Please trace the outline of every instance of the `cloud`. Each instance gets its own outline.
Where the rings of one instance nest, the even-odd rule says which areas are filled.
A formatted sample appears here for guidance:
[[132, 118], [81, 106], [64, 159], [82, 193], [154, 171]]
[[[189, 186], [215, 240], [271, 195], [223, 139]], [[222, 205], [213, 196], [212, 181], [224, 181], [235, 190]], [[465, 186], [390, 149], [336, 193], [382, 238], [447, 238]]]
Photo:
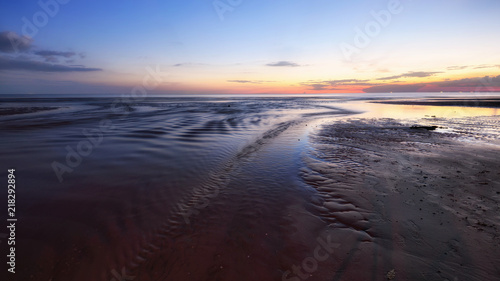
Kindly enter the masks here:
[[10, 31], [2, 31], [4, 32], [0, 32], [0, 52], [6, 52], [8, 53], [20, 51], [24, 51], [28, 50], [31, 46], [33, 40], [30, 38], [26, 36], [21, 36], [14, 32]]
[[489, 76], [468, 78], [427, 83], [403, 84], [389, 84], [374, 86], [363, 89], [363, 91], [368, 93], [389, 92], [426, 92], [449, 91], [464, 91], [491, 92], [500, 90], [500, 75], [498, 76]]
[[425, 86], [425, 84], [408, 84], [404, 85], [396, 84], [390, 84], [386, 85], [382, 85], [374, 86], [367, 88], [363, 89], [364, 92], [369, 93], [375, 93], [400, 92], [417, 92], [417, 91]]
[[318, 81], [314, 82], [304, 82], [300, 83], [300, 85], [310, 87], [312, 87], [308, 89], [310, 90], [316, 91], [331, 90], [331, 84], [327, 82], [323, 81]]
[[296, 63], [288, 61], [280, 61], [278, 62], [270, 63], [266, 64], [266, 66], [277, 67], [299, 67], [300, 65]]
[[399, 75], [392, 76], [380, 78], [376, 79], [379, 80], [392, 80], [402, 78], [413, 78], [415, 77], [420, 78], [432, 76], [435, 74], [439, 73], [443, 73], [441, 72], [415, 72], [412, 71]]
[[470, 66], [451, 66], [446, 69], [448, 70], [460, 70], [468, 68]]
[[227, 80], [227, 82], [235, 83], [250, 84], [258, 84], [265, 83], [276, 82], [274, 81], [255, 80]]
[[43, 50], [39, 51], [35, 51], [33, 54], [37, 55], [44, 58], [46, 62], [50, 62], [55, 63], [59, 61], [58, 57], [67, 58], [71, 58], [77, 55], [75, 52], [66, 52], [47, 50]]
[[59, 51], [41, 50], [43, 51], [38, 51], [34, 52], [34, 54], [45, 57], [48, 56], [61, 56], [67, 58], [69, 58], [74, 56], [77, 54], [74, 52], [63, 52]]
[[[31, 38], [25, 36], [21, 36], [14, 32], [10, 31], [2, 31], [0, 34], [0, 53], [5, 53], [0, 56], [0, 70], [18, 70], [44, 72], [79, 72], [100, 71], [100, 68], [89, 68], [79, 65], [72, 65], [78, 57], [82, 58], [86, 57], [84, 53], [77, 54], [76, 52], [48, 50], [31, 50], [33, 41]], [[61, 64], [58, 60], [63, 60], [67, 64]], [[19, 54], [12, 54], [10, 53], [23, 52]]]
[[460, 70], [468, 68], [476, 69], [493, 68], [500, 68], [500, 64], [484, 64], [480, 65], [475, 65], [457, 66], [451, 66], [446, 69], [448, 70]]
[[457, 80], [445, 81], [433, 83], [434, 84], [441, 87], [470, 87], [485, 88], [500, 87], [500, 75], [498, 76], [492, 76], [494, 77], [486, 76], [482, 77], [466, 78]]
[[370, 80], [350, 79], [342, 79], [338, 80], [334, 80], [316, 81], [311, 81], [299, 83], [302, 85], [312, 87], [309, 89], [315, 91], [332, 90], [339, 90], [339, 86], [369, 86], [380, 85], [378, 84], [371, 83], [367, 82]]
[[79, 65], [70, 65], [52, 64], [44, 62], [38, 61], [29, 60], [21, 59], [16, 59], [4, 57], [0, 57], [0, 70], [24, 70], [28, 71], [51, 72], [83, 72], [100, 71], [103, 69], [97, 68], [87, 68], [83, 66]]
[[46, 62], [55, 63], [59, 62], [59, 61], [56, 57], [50, 56], [46, 57], [45, 56], [45, 60]]
[[324, 81], [322, 82], [328, 83], [332, 86], [345, 85], [354, 85], [359, 86], [374, 85], [371, 83], [366, 83], [370, 80], [349, 79], [343, 79], [339, 80], [330, 80]]
[[309, 89], [312, 90], [317, 91], [328, 90], [336, 90], [333, 88], [326, 88], [330, 85], [326, 84], [316, 83], [311, 83], [313, 84], [308, 84], [308, 86], [313, 87]]
[[246, 84], [244, 83], [260, 84], [261, 82], [262, 81], [258, 81], [244, 80], [227, 80], [227, 82], [237, 83], [241, 83]]
[[499, 67], [500, 69], [500, 65], [477, 65], [479, 66], [475, 66], [474, 69], [478, 69], [489, 68], [494, 68]]

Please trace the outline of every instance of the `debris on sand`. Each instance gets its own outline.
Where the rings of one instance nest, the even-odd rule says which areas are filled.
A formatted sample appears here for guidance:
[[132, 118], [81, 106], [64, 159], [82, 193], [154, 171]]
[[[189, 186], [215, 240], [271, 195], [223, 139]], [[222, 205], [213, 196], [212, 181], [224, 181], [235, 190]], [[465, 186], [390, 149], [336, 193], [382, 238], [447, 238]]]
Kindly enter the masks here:
[[434, 130], [438, 128], [438, 126], [422, 126], [414, 125], [409, 128], [411, 129], [421, 129], [430, 130]]
[[388, 280], [392, 280], [396, 277], [396, 273], [394, 269], [392, 269], [392, 270], [388, 272], [386, 276]]

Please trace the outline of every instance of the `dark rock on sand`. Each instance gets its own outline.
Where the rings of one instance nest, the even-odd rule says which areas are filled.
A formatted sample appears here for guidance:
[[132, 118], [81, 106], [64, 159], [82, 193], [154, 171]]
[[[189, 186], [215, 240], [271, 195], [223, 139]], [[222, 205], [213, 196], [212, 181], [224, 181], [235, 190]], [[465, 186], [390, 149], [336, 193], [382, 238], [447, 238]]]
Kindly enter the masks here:
[[414, 125], [409, 128], [411, 129], [421, 129], [430, 130], [434, 130], [438, 128], [438, 126], [422, 126]]

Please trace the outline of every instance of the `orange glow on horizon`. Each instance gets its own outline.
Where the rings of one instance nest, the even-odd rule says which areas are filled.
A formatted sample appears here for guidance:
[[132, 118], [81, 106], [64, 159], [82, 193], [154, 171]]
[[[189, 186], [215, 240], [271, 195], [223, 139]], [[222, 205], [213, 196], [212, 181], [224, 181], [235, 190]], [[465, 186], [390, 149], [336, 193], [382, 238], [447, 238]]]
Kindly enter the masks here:
[[[500, 71], [487, 72], [483, 70], [465, 72], [439, 73], [425, 77], [405, 77], [388, 80], [380, 80], [379, 77], [391, 77], [391, 73], [374, 72], [371, 79], [363, 77], [349, 80], [347, 75], [340, 77], [328, 79], [309, 80], [301, 81], [297, 79], [278, 80], [271, 77], [262, 77], [255, 75], [245, 80], [246, 76], [237, 76], [242, 79], [228, 78], [221, 74], [211, 79], [202, 76], [187, 80], [175, 75], [166, 76], [163, 83], [152, 91], [159, 92], [186, 93], [194, 94], [198, 93], [217, 94], [257, 94], [261, 93], [278, 94], [301, 94], [356, 93], [374, 92], [364, 90], [374, 87], [382, 87], [380, 91], [375, 92], [406, 92], [410, 91], [425, 92], [500, 92], [500, 86], [489, 85], [487, 81], [481, 84], [481, 77], [493, 77], [500, 75]], [[141, 79], [136, 76], [129, 76], [125, 79], [116, 79], [117, 75], [111, 74], [106, 84], [102, 76], [97, 84], [128, 88], [132, 88], [141, 84]], [[410, 89], [414, 86], [414, 90], [404, 90], [406, 85]], [[334, 81], [347, 81], [337, 83]]]

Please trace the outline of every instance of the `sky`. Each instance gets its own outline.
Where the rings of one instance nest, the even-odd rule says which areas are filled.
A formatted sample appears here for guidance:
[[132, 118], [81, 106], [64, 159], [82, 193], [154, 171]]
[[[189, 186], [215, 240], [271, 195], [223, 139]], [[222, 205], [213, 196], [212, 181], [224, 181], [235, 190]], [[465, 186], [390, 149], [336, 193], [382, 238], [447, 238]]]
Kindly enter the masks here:
[[245, 94], [436, 92], [500, 92], [500, 1], [496, 0], [290, 0], [172, 0], [168, 1], [146, 0], [44, 0], [36, 1], [19, 0], [0, 2], [0, 94], [109, 94], [128, 93], [139, 87], [152, 94]]

